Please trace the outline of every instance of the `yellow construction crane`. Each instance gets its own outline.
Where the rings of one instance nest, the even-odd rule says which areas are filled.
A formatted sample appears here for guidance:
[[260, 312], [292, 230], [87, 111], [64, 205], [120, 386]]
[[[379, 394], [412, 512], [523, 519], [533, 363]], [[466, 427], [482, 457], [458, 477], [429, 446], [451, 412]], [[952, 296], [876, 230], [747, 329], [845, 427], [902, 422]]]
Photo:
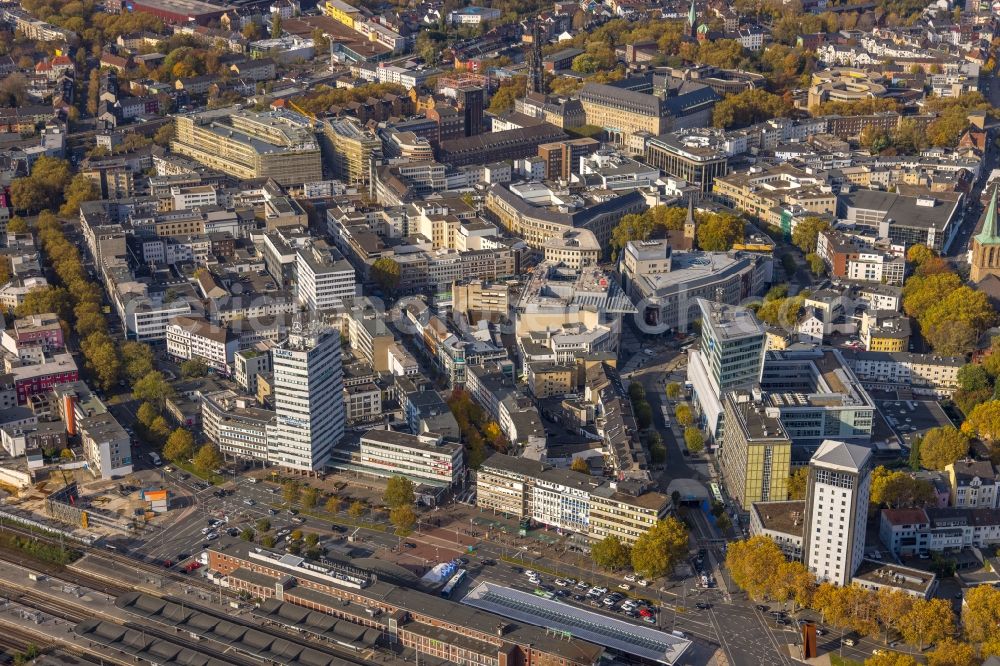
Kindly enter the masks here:
[[316, 115], [303, 109], [289, 98], [288, 103], [291, 108], [300, 114], [309, 118], [311, 127], [315, 127], [317, 120]]

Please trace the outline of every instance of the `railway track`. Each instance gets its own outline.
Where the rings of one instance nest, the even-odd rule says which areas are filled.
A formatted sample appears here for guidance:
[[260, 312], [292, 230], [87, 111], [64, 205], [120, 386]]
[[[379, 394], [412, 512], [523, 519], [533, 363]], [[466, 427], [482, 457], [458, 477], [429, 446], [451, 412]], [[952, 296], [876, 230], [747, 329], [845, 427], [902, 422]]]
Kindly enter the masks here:
[[[112, 571], [115, 566], [146, 572], [162, 579], [182, 583], [190, 587], [198, 587], [218, 594], [218, 587], [200, 581], [196, 578], [184, 575], [161, 566], [80, 543], [63, 544], [58, 540], [21, 527], [7, 524], [3, 529], [54, 545], [65, 545], [88, 555], [93, 559], [101, 560], [109, 564], [108, 569]], [[29, 559], [22, 553], [6, 549], [0, 549], [0, 560], [6, 552], [11, 554], [10, 561], [20, 563], [49, 575], [65, 579], [71, 576], [72, 581], [113, 596], [117, 596], [133, 588], [113, 584], [102, 578], [62, 565], [55, 565]]]
[[38, 610], [52, 616], [61, 618], [74, 623], [77, 623], [91, 616], [85, 609], [74, 604], [50, 597], [44, 594], [33, 591], [19, 589], [7, 584], [0, 584], [0, 593], [12, 602]]

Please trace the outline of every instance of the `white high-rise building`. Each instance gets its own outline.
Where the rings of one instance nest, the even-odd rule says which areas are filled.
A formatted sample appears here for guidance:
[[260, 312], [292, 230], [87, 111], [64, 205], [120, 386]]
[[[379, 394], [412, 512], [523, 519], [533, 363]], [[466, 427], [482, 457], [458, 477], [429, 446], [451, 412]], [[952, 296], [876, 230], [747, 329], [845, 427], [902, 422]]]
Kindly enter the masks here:
[[825, 439], [810, 460], [805, 514], [807, 518], [803, 538], [803, 557], [806, 565], [819, 581], [826, 581], [843, 586], [850, 583], [864, 556], [865, 532], [871, 482], [871, 451], [866, 447]]
[[316, 322], [303, 325], [295, 323], [287, 339], [272, 350], [273, 362], [274, 399], [277, 421], [272, 433], [268, 437], [268, 459], [271, 463], [296, 469], [318, 470], [327, 463], [333, 449], [343, 437], [345, 425], [345, 411], [340, 336], [338, 331]]

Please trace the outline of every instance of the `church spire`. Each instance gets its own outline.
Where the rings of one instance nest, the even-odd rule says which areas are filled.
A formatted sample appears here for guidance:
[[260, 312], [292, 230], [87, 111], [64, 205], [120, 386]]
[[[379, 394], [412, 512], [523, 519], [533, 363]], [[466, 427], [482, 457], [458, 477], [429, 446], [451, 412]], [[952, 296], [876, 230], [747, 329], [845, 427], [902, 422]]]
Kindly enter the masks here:
[[695, 0], [691, 0], [688, 19], [690, 32], [691, 36], [696, 36], [697, 26], [697, 17]]
[[1000, 244], [1000, 235], [998, 235], [997, 218], [996, 220], [997, 210], [998, 187], [994, 187], [989, 204], [980, 233], [975, 236], [975, 240], [981, 245], [996, 245]]

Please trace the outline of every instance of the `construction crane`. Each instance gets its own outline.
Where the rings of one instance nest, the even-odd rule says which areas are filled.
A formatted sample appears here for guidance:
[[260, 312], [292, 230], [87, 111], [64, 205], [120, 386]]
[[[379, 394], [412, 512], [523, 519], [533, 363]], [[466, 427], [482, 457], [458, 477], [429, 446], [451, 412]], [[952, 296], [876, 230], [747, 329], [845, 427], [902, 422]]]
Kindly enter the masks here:
[[310, 127], [315, 128], [317, 121], [316, 115], [303, 109], [297, 104], [290, 99], [288, 101], [288, 105], [294, 110], [298, 113], [310, 119]]

